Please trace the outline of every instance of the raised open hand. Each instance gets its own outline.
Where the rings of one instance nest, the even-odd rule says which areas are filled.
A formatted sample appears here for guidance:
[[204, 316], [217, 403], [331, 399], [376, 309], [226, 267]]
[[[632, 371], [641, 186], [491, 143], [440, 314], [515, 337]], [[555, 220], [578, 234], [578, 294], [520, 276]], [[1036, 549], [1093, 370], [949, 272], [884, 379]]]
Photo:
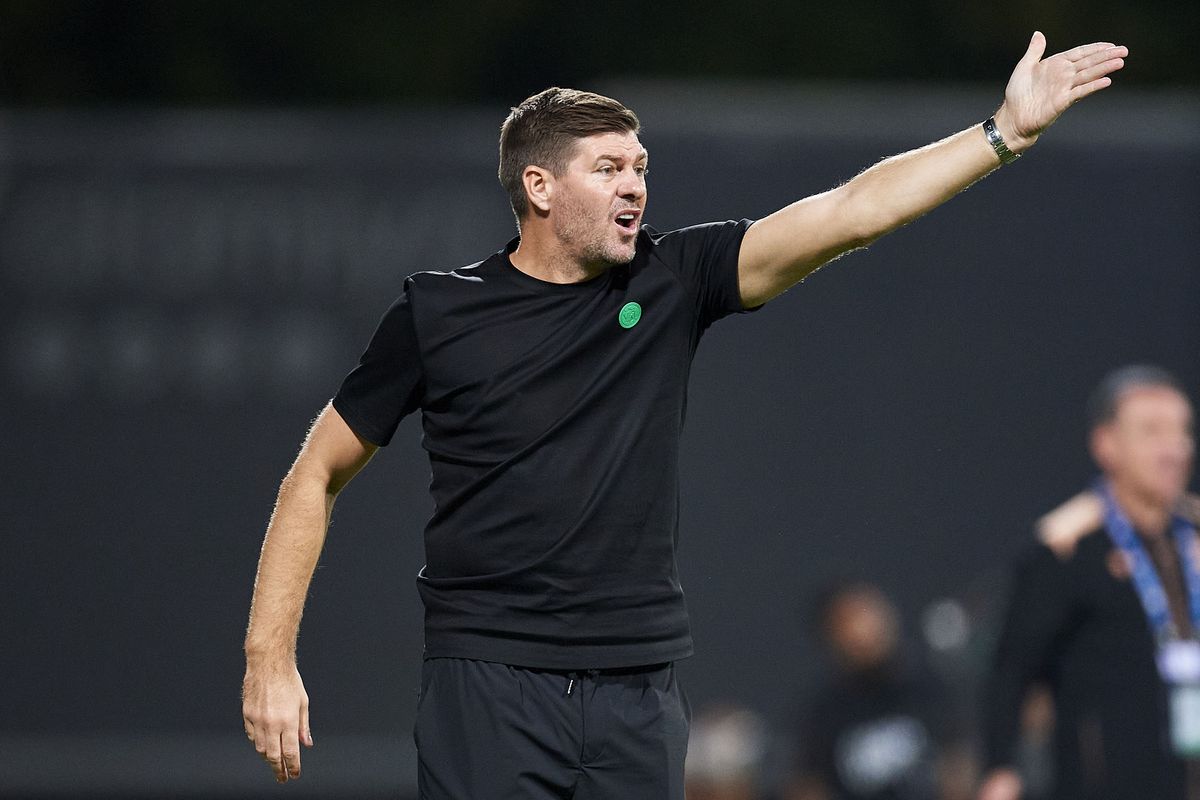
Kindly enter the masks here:
[[1017, 151], [1029, 145], [1071, 105], [1081, 99], [1110, 85], [1109, 74], [1122, 68], [1129, 50], [1125, 47], [1106, 42], [1082, 45], [1043, 59], [1047, 42], [1042, 32], [1035, 32], [1026, 53], [1017, 64], [1006, 87], [1004, 104], [996, 115], [996, 123], [1010, 148]]

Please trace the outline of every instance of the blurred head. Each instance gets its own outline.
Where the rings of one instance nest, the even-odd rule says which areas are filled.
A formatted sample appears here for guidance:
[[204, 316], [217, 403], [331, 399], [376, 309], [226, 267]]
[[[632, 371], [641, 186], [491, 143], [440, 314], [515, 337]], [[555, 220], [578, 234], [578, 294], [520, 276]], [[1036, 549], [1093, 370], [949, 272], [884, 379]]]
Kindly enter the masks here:
[[1090, 437], [1091, 452], [1096, 462], [1119, 491], [1164, 507], [1173, 506], [1183, 494], [1190, 478], [1194, 451], [1192, 407], [1180, 384], [1170, 373], [1155, 366], [1135, 365], [1121, 368], [1109, 374], [1096, 389], [1089, 403]]
[[501, 129], [499, 175], [523, 233], [531, 220], [543, 221], [566, 253], [585, 263], [623, 264], [632, 259], [646, 197], [645, 171], [648, 156], [637, 137], [641, 125], [634, 113], [615, 100], [592, 93], [554, 87], [526, 99], [509, 114]]
[[899, 636], [899, 624], [897, 610], [879, 589], [869, 584], [862, 583], [843, 586], [828, 593], [822, 601], [819, 612], [822, 634], [836, 660], [849, 671], [867, 671], [882, 665], [891, 659], [897, 648]]
[[765, 722], [755, 713], [740, 706], [718, 704], [701, 710], [692, 722], [686, 754], [686, 787], [688, 800], [749, 800], [756, 796], [768, 745], [768, 734]]

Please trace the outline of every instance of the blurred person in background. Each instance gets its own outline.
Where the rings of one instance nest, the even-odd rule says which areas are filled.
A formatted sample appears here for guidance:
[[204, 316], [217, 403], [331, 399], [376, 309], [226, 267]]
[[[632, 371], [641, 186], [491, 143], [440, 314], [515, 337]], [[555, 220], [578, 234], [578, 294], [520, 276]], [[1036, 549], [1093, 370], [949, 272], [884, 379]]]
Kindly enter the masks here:
[[691, 359], [706, 328], [721, 319], [765, 304], [827, 262], [918, 218], [1018, 156], [1073, 103], [1108, 86], [1129, 51], [1102, 41], [1044, 58], [1046, 39], [1036, 32], [1010, 78], [995, 116], [927, 146], [884, 160], [837, 188], [793, 203], [760, 220], [728, 221], [657, 233], [641, 228], [647, 201], [647, 160], [635, 114], [613, 99], [573, 90], [550, 88], [518, 104], [501, 127], [500, 175], [518, 224], [518, 237], [476, 265], [410, 274], [360, 360], [316, 421], [281, 487], [261, 551], [245, 642], [243, 729], [281, 783], [300, 775], [300, 745], [312, 746], [308, 696], [296, 664], [296, 643], [304, 602], [338, 493], [392, 437], [401, 419], [420, 409], [436, 509], [425, 530], [426, 563], [416, 578], [426, 613], [421, 690], [414, 733], [421, 798], [682, 798], [689, 713], [674, 663], [693, 654], [689, 622], [677, 568], [679, 448]]
[[1176, 378], [1158, 367], [1137, 365], [1119, 368], [1104, 378], [1089, 401], [1090, 451], [1102, 474], [1091, 487], [1039, 520], [1037, 540], [1018, 561], [1008, 609], [985, 698], [988, 773], [978, 800], [1013, 800], [1022, 796], [1023, 778], [1018, 769], [1020, 713], [1026, 693], [1034, 683], [1048, 684], [1054, 699], [1054, 789], [1050, 795], [1061, 800], [1180, 800], [1199, 797], [1194, 759], [1200, 752], [1200, 559], [1196, 532], [1200, 503], [1185, 491], [1192, 472], [1194, 446], [1192, 405]]
[[845, 583], [821, 595], [816, 610], [816, 631], [831, 660], [832, 676], [816, 690], [801, 712], [800, 753], [788, 800], [963, 800], [970, 797], [974, 778], [972, 758], [962, 736], [965, 726], [951, 691], [917, 659], [907, 655], [901, 644], [901, 626], [896, 608], [879, 588], [867, 583]]
[[758, 800], [763, 797], [764, 764], [768, 749], [768, 732], [764, 721], [755, 713], [739, 706], [718, 704], [701, 711], [692, 721], [685, 766], [687, 800]]

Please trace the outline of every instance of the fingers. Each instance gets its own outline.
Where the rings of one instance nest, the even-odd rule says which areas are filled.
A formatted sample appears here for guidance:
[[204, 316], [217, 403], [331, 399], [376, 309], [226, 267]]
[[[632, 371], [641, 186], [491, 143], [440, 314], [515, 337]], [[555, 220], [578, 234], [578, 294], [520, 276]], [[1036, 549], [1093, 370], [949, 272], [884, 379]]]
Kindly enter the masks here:
[[1128, 48], [1116, 45], [1103, 48], [1072, 62], [1076, 70], [1086, 70], [1092, 67], [1110, 60], [1118, 60], [1128, 56]]
[[1124, 61], [1119, 58], [1113, 58], [1102, 62], [1087, 69], [1082, 70], [1076, 73], [1073, 82], [1073, 88], [1082, 85], [1092, 83], [1105, 76], [1120, 69], [1124, 66]]
[[262, 728], [256, 728], [255, 749], [271, 768], [278, 782], [286, 782], [288, 776], [284, 767], [282, 753], [282, 734], [270, 735]]
[[1073, 63], [1075, 71], [1071, 81], [1070, 102], [1073, 103], [1112, 84], [1108, 75], [1124, 67], [1124, 58], [1128, 53], [1128, 49], [1122, 46], [1109, 46], [1092, 52]]
[[1061, 54], [1064, 57], [1071, 62], [1075, 62], [1110, 48], [1115, 47], [1114, 43], [1104, 42], [1077, 46]]
[[255, 746], [271, 769], [278, 783], [285, 783], [290, 779], [299, 778], [301, 770], [298, 735], [296, 731], [292, 730], [273, 737], [267, 737], [265, 743]]
[[277, 780], [284, 782], [290, 778], [298, 778], [301, 772], [300, 757], [300, 747], [299, 732], [293, 729], [284, 732], [280, 737], [283, 777], [279, 779], [279, 774], [277, 770]]
[[1110, 85], [1112, 80], [1106, 76], [1076, 87], [1071, 91], [1070, 98], [1070, 102], [1073, 103]]
[[312, 738], [309, 726], [309, 700], [293, 664], [281, 678], [272, 672], [265, 678], [248, 666], [243, 697], [243, 725], [246, 735], [254, 744], [255, 749], [270, 767], [277, 781], [283, 783], [300, 776], [301, 770], [300, 745], [312, 746]]
[[309, 706], [306, 698], [302, 703], [299, 710], [298, 727], [285, 730], [280, 737], [282, 762], [283, 778], [279, 779], [279, 772], [276, 771], [277, 780], [281, 782], [300, 777], [301, 771], [300, 744], [312, 747], [313, 743], [309, 722]]
[[[311, 747], [311, 735], [297, 728], [287, 728], [283, 725], [266, 723], [255, 726], [248, 718], [244, 718], [244, 728], [248, 738], [254, 743], [256, 751], [270, 767], [277, 781], [281, 783], [299, 777], [301, 771], [300, 752], [301, 736], [305, 736]], [[307, 726], [307, 712], [305, 708], [303, 725]]]
[[255, 739], [256, 749], [270, 767], [278, 783], [283, 783], [299, 777], [301, 772], [299, 738], [298, 730], [292, 729], [276, 735], [264, 735]]

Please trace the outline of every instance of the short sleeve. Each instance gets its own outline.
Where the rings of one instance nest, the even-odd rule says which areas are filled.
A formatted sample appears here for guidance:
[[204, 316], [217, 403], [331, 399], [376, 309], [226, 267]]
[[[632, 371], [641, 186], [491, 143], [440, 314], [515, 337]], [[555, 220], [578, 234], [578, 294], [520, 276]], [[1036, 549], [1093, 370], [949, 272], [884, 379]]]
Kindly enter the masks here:
[[738, 279], [738, 260], [742, 239], [753, 221], [743, 220], [702, 224], [665, 233], [656, 238], [656, 252], [663, 261], [676, 272], [692, 293], [695, 302], [699, 327], [703, 329], [720, 319], [731, 314], [755, 310], [743, 308]]
[[407, 290], [385, 313], [358, 364], [345, 378], [332, 402], [335, 409], [358, 435], [376, 445], [384, 446], [388, 444], [401, 420], [419, 407], [422, 394], [423, 374], [411, 307]]

